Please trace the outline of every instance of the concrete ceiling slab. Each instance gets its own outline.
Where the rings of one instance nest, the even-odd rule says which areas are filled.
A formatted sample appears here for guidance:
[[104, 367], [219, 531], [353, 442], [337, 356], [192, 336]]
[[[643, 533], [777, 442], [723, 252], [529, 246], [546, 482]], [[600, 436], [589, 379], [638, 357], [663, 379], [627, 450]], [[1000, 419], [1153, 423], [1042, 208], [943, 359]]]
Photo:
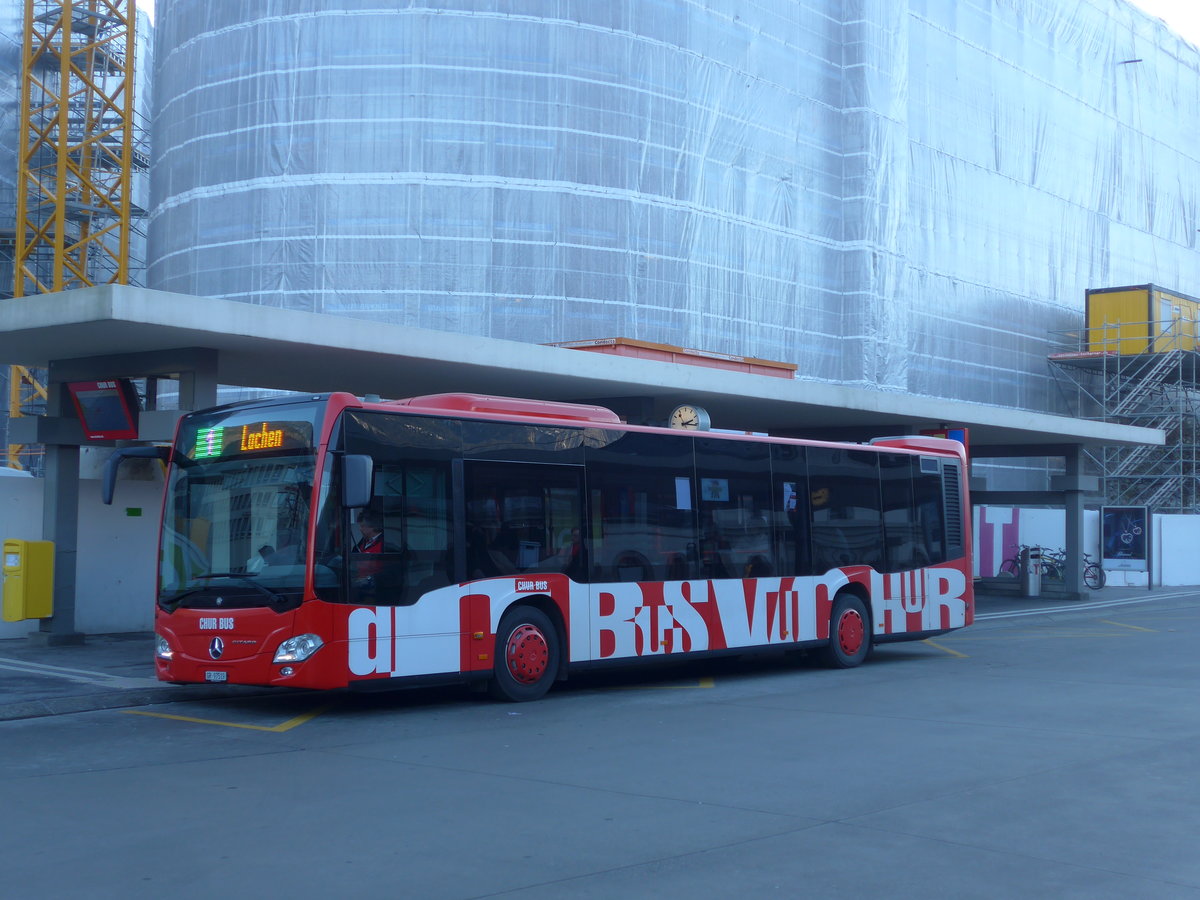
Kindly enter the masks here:
[[[1057, 447], [1082, 444], [1163, 445], [1162, 431], [971, 403], [798, 379], [785, 379], [662, 361], [611, 356], [577, 350], [405, 327], [351, 318], [112, 285], [0, 302], [0, 361], [35, 367], [97, 357], [128, 357], [135, 368], [137, 355], [164, 355], [196, 348], [216, 351], [218, 380], [223, 384], [309, 392], [342, 391], [396, 398], [447, 391], [466, 391], [546, 399], [588, 401], [609, 398], [644, 398], [662, 418], [679, 402], [699, 403], [709, 409], [714, 427], [829, 438], [857, 439], [949, 425], [970, 428], [972, 451], [983, 456], [990, 447], [1006, 455], [1057, 455]], [[147, 372], [110, 371], [92, 377], [138, 376]]]

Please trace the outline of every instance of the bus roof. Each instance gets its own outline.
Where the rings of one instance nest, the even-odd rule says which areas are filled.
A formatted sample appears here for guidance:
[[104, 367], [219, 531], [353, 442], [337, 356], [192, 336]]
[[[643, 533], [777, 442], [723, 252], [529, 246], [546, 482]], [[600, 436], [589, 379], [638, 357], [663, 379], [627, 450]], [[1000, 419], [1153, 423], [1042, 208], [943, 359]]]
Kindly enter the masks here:
[[[455, 417], [490, 419], [559, 424], [578, 427], [589, 425], [604, 427], [618, 426], [621, 430], [666, 433], [673, 430], [663, 426], [630, 424], [623, 421], [615, 412], [602, 406], [558, 401], [548, 401], [460, 392], [452, 392], [381, 401], [369, 400], [361, 401], [366, 408], [387, 409], [425, 415], [440, 413]], [[875, 447], [913, 452], [963, 456], [965, 452], [962, 444], [955, 440], [921, 435], [881, 437], [866, 444], [852, 444], [865, 449]], [[722, 439], [796, 443], [801, 444], [851, 446], [846, 442], [723, 431], [673, 431], [677, 434], [683, 433]], [[349, 401], [350, 395], [342, 394], [341, 398]]]
[[600, 424], [621, 424], [622, 420], [615, 412], [600, 406], [574, 403], [505, 397], [468, 393], [441, 393], [391, 401], [387, 405], [408, 407], [422, 411], [469, 412], [487, 415], [517, 416], [525, 418], [564, 420]]

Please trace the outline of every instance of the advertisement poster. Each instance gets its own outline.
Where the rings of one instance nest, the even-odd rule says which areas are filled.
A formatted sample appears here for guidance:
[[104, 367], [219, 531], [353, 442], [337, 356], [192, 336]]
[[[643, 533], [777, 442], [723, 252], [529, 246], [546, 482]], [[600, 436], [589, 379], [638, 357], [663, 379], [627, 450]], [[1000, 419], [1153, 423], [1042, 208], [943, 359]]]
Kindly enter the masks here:
[[1106, 506], [1101, 511], [1103, 568], [1133, 571], [1148, 571], [1149, 531], [1149, 509], [1145, 507], [1122, 507]]

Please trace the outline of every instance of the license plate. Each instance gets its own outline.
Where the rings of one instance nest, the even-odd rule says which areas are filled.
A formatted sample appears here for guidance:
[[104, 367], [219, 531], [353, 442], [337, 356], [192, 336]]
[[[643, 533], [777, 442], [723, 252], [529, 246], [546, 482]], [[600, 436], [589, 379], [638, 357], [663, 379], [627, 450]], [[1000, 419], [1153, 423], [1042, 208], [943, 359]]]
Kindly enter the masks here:
[[208, 682], [227, 682], [227, 672], [221, 671], [205, 671], [205, 680]]

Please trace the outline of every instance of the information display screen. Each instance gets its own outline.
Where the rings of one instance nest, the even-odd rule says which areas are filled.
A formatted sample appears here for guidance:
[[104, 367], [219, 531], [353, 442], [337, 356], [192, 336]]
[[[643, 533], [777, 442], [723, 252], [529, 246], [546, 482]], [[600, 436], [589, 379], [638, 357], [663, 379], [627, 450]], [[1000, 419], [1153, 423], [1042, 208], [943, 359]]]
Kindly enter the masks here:
[[85, 438], [89, 440], [131, 440], [137, 438], [137, 417], [139, 406], [136, 390], [128, 379], [115, 379], [104, 381], [78, 382], [67, 383], [67, 387], [83, 427]]

